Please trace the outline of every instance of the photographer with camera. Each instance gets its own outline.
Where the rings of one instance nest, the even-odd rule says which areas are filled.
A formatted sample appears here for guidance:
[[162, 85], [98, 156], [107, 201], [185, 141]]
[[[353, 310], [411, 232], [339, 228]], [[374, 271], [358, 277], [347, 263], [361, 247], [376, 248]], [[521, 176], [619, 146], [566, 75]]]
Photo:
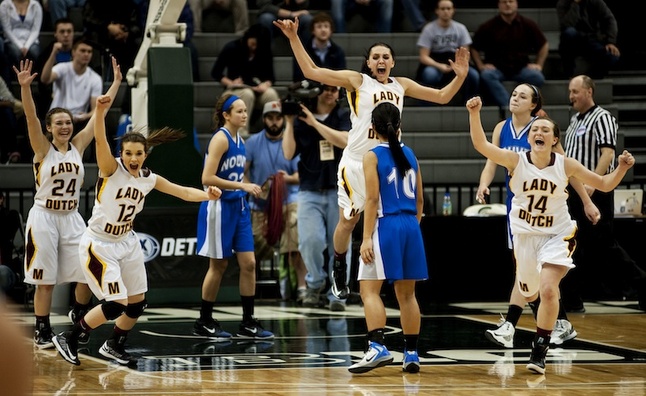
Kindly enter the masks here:
[[305, 279], [306, 269], [298, 249], [297, 214], [297, 196], [299, 179], [298, 166], [299, 157], [287, 159], [283, 153], [282, 142], [285, 125], [285, 118], [281, 112], [281, 102], [272, 100], [264, 105], [262, 118], [264, 127], [259, 133], [255, 133], [246, 140], [246, 155], [245, 180], [263, 187], [259, 197], [250, 196], [249, 201], [251, 212], [255, 252], [257, 263], [273, 257], [274, 249], [278, 248], [281, 255], [287, 254], [288, 263], [294, 268], [297, 277], [298, 297], [301, 301], [305, 294]]
[[[299, 249], [307, 270], [307, 293], [303, 301], [303, 306], [310, 307], [319, 306], [320, 295], [325, 289], [327, 276], [331, 274], [334, 256], [333, 234], [339, 218], [337, 191], [337, 172], [340, 159], [348, 141], [348, 132], [351, 127], [349, 109], [339, 105], [340, 90], [337, 86], [317, 86], [319, 94], [312, 101], [311, 108], [299, 103], [295, 110], [293, 105], [284, 102], [283, 110], [286, 120], [286, 127], [283, 136], [283, 151], [286, 158], [292, 158], [300, 154], [301, 160], [298, 165], [300, 181], [298, 196], [298, 219]], [[345, 311], [345, 300], [338, 299], [328, 291], [329, 308], [333, 311]], [[328, 261], [326, 266], [324, 254], [326, 248], [328, 253]], [[301, 89], [293, 92], [306, 93]]]

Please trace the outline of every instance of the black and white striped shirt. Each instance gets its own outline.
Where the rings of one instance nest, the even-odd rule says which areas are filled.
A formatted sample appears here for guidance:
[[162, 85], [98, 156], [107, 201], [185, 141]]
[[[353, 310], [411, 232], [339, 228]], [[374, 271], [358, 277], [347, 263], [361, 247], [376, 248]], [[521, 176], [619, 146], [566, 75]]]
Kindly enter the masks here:
[[[616, 149], [618, 124], [616, 118], [607, 110], [596, 105], [583, 114], [577, 113], [571, 119], [565, 137], [564, 148], [567, 156], [574, 158], [587, 168], [593, 171], [595, 170], [600, 156], [602, 147], [608, 147]], [[607, 171], [609, 174], [614, 168], [614, 160], [610, 165]]]

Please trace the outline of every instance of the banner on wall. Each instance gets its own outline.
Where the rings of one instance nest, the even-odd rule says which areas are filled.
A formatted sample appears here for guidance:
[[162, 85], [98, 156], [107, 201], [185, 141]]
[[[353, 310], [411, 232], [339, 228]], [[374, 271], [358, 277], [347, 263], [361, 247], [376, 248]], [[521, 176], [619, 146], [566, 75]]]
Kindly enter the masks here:
[[[150, 288], [185, 287], [201, 287], [204, 276], [208, 268], [208, 258], [196, 255], [197, 243], [196, 235], [198, 207], [192, 205], [186, 208], [160, 208], [144, 209], [135, 219], [134, 229], [140, 240], [145, 262]], [[237, 274], [229, 274], [233, 271], [227, 271], [223, 280], [224, 287], [230, 283], [237, 285]]]

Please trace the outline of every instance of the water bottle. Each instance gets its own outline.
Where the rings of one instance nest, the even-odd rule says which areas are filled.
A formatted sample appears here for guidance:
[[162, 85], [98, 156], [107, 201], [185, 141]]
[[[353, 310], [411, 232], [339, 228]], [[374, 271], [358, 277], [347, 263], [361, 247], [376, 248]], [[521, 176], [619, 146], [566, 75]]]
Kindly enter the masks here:
[[442, 209], [442, 213], [444, 216], [448, 216], [452, 214], [452, 206], [451, 197], [449, 192], [446, 192], [444, 196]]

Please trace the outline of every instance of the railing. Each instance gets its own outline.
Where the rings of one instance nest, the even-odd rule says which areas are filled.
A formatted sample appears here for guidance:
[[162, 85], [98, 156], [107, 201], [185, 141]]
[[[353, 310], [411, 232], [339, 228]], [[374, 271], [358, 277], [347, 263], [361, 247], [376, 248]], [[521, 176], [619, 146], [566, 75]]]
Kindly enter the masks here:
[[[428, 216], [442, 213], [442, 209], [443, 199], [446, 192], [450, 192], [452, 203], [452, 214], [457, 215], [462, 214], [465, 209], [472, 205], [477, 204], [476, 200], [477, 184], [469, 183], [454, 183], [450, 184], [442, 183], [424, 184], [425, 202], [424, 214]], [[491, 194], [488, 199], [488, 203], [505, 203], [506, 194], [507, 192], [505, 184], [501, 182], [491, 183], [490, 188]], [[634, 181], [620, 184], [619, 188], [641, 189], [646, 191], [646, 182], [642, 181]]]
[[[453, 215], [459, 215], [468, 207], [477, 203], [475, 199], [478, 184], [470, 183], [457, 183], [450, 184], [442, 183], [424, 184], [425, 204], [424, 213], [428, 216], [442, 213], [443, 195], [447, 192], [451, 194]], [[23, 189], [0, 189], [5, 198], [5, 206], [9, 209], [15, 209], [26, 219], [29, 210], [33, 204], [33, 189], [21, 188]], [[94, 188], [82, 189], [79, 205], [79, 212], [86, 221], [91, 215], [94, 199]], [[497, 182], [490, 185], [490, 196], [487, 203], [505, 203], [506, 188], [504, 183]], [[630, 182], [622, 183], [618, 188], [646, 189], [646, 182]]]
[[[448, 184], [439, 184], [433, 183], [424, 186], [425, 198], [424, 212], [426, 216], [441, 214], [443, 201], [445, 193], [450, 193], [452, 204], [452, 214], [455, 215], [461, 214], [467, 207], [476, 204], [476, 193], [478, 188], [477, 184], [470, 183]], [[497, 182], [490, 185], [490, 195], [488, 199], [488, 203], [504, 203], [506, 192], [506, 188], [504, 183]]]
[[[34, 189], [26, 188], [16, 188], [8, 189], [4, 188], [0, 190], [5, 198], [5, 207], [11, 210], [17, 210], [22, 215], [23, 219], [26, 219], [28, 213], [34, 202]], [[86, 221], [91, 215], [94, 199], [94, 188], [83, 189], [82, 188], [78, 211]]]

